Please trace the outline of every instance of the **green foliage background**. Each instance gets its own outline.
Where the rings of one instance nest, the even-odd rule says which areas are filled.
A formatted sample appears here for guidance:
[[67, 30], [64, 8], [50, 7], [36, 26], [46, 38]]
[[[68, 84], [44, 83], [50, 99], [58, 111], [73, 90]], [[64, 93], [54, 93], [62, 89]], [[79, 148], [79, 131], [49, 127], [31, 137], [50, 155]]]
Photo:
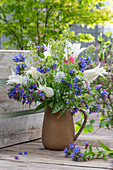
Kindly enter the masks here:
[[[103, 7], [105, 6], [104, 2], [107, 0], [51, 0], [14, 0], [8, 1], [10, 0], [0, 0], [1, 21], [0, 26], [0, 30], [1, 30], [0, 34], [4, 35], [10, 39], [2, 45], [7, 49], [10, 46], [15, 49], [27, 49], [27, 44], [29, 40], [30, 40], [34, 41], [37, 45], [41, 45], [43, 42], [46, 44], [50, 38], [57, 39], [59, 39], [63, 31], [71, 24], [76, 24], [78, 23], [83, 25], [86, 24], [93, 27], [97, 24], [101, 24], [100, 23], [104, 24], [105, 21], [110, 21], [113, 16], [113, 14], [111, 10], [107, 8]], [[75, 36], [73, 32], [73, 34], [72, 39], [78, 41], [76, 40], [80, 40], [93, 41], [93, 37], [91, 35], [87, 34], [86, 35], [82, 34], [78, 34], [78, 36]], [[100, 5], [101, 9], [96, 8]]]

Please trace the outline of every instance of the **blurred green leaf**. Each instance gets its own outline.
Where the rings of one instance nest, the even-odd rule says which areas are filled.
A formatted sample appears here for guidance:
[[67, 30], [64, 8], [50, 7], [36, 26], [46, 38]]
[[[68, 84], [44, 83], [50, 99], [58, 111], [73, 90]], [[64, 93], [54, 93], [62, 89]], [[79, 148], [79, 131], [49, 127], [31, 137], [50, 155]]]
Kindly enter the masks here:
[[104, 40], [102, 37], [101, 33], [98, 37], [98, 41], [100, 41], [100, 42]]
[[104, 34], [108, 37], [110, 37], [112, 34], [112, 32], [107, 32]]

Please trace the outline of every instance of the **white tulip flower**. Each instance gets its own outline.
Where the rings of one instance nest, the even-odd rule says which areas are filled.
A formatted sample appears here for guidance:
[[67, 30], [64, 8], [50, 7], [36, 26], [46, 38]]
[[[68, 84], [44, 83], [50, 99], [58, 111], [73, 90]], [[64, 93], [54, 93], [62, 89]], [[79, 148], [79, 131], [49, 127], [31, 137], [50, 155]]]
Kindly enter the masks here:
[[67, 61], [68, 57], [68, 56], [73, 54], [73, 57], [76, 58], [77, 58], [79, 54], [85, 50], [87, 48], [84, 47], [80, 49], [81, 45], [81, 43], [73, 43], [73, 45], [70, 41], [69, 43], [68, 41], [67, 46], [64, 50], [65, 52], [65, 57]]
[[41, 74], [35, 67], [31, 67], [28, 71], [25, 72], [28, 74], [30, 74], [36, 81], [41, 75]]
[[15, 75], [15, 73], [12, 69], [12, 76], [11, 74], [8, 78], [10, 79], [8, 80], [7, 81], [6, 85], [11, 84], [15, 84], [13, 83], [18, 84], [27, 84], [27, 82], [28, 78], [26, 76], [18, 75], [19, 74]]
[[46, 87], [46, 83], [43, 87], [38, 81], [39, 85], [39, 89], [38, 87], [37, 89], [44, 92], [47, 98], [48, 97], [52, 97], [54, 94], [54, 92], [52, 88], [50, 87]]
[[103, 73], [104, 74], [108, 74], [104, 68], [103, 67], [99, 68], [100, 66], [100, 62], [99, 65], [93, 69], [91, 69], [84, 71], [84, 77], [87, 81], [91, 82], [95, 80], [98, 76], [103, 76], [104, 77]]
[[45, 46], [47, 49], [48, 50], [43, 53], [45, 57], [46, 59], [47, 57], [52, 55], [51, 52], [51, 46], [48, 44], [47, 48], [45, 45], [45, 44], [43, 45]]
[[76, 44], [78, 43], [74, 43], [72, 46], [72, 52], [74, 52], [73, 55], [74, 59], [76, 57], [77, 58], [79, 54], [85, 50], [87, 48], [84, 47], [80, 49], [81, 45], [81, 43]]

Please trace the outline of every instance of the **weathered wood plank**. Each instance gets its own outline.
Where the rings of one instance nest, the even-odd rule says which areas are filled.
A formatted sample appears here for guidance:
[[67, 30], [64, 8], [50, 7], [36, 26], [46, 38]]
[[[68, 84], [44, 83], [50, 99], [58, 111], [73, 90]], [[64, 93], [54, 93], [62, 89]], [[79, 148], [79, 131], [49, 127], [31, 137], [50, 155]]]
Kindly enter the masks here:
[[26, 115], [33, 114], [40, 113], [44, 111], [44, 109], [42, 109], [36, 112], [35, 109], [30, 109], [32, 110], [24, 110], [20, 111], [7, 114], [0, 114], [0, 120], [9, 118], [21, 116]]
[[[99, 140], [109, 147], [113, 148], [113, 134], [110, 135], [112, 136], [106, 136], [102, 135], [104, 136], [100, 135], [101, 136], [95, 135], [90, 135], [92, 134], [88, 135], [80, 135], [77, 141], [76, 142], [77, 145], [83, 145], [85, 141], [86, 142], [93, 144], [94, 146], [98, 146], [99, 148], [100, 144], [98, 143], [98, 139]], [[108, 132], [109, 134], [109, 131]]]
[[1, 80], [0, 78], [0, 86], [6, 85], [7, 78], [6, 80]]
[[[85, 170], [89, 170], [89, 167], [80, 167], [79, 165], [79, 167], [72, 165], [74, 166], [68, 165], [57, 165], [53, 163], [54, 164], [50, 163], [51, 164], [47, 163], [40, 163], [42, 162], [35, 163], [31, 163], [27, 162], [29, 163], [17, 162], [11, 162], [7, 160], [8, 161], [4, 160], [0, 160], [0, 168], [5, 168], [5, 169], [6, 170], [6, 168], [10, 169], [8, 168], [13, 168], [13, 170], [17, 170], [18, 167], [18, 170], [26, 170], [24, 169], [29, 170], [27, 169], [32, 170], [38, 170], [36, 169], [41, 170], [73, 170], [77, 169], [75, 170], [80, 170], [84, 169]], [[90, 168], [90, 170], [105, 170], [103, 169], [110, 170], [107, 168], [103, 168], [105, 169], [101, 168], [96, 169], [98, 168]]]
[[[7, 164], [7, 168], [10, 167], [15, 167], [15, 166], [19, 168], [20, 167], [24, 168], [25, 167], [28, 165], [33, 169], [37, 168], [38, 170], [38, 167], [43, 169], [45, 168], [47, 169], [52, 168], [52, 170], [55, 168], [64, 169], [64, 168], [68, 169], [72, 169], [74, 168], [80, 170], [84, 169], [89, 170], [87, 169], [96, 170], [112, 169], [109, 165], [110, 158], [108, 156], [108, 160], [106, 161], [105, 161], [102, 159], [97, 159], [85, 162], [75, 162], [70, 159], [72, 158], [65, 158], [64, 155], [63, 151], [58, 151], [44, 150], [40, 148], [43, 148], [43, 144], [37, 141], [37, 143], [31, 142], [13, 146], [8, 148], [0, 149], [0, 167], [3, 167], [3, 164]], [[14, 160], [14, 158], [18, 153], [18, 151], [21, 151], [22, 153], [25, 151], [29, 152], [28, 153], [28, 155], [19, 155], [19, 159], [18, 161]], [[84, 147], [79, 145], [80, 149], [82, 147]]]
[[[29, 109], [29, 106], [26, 104], [22, 105], [21, 103], [13, 100], [9, 99], [9, 101], [3, 102], [5, 101], [1, 102], [0, 100], [0, 114], [6, 114], [18, 111], [26, 110], [35, 109], [36, 108], [35, 103], [32, 103], [32, 104]], [[38, 104], [37, 105], [38, 107]]]
[[2, 147], [9, 146], [14, 144], [23, 142], [31, 140], [40, 138], [41, 137], [42, 127], [43, 117], [43, 113], [38, 113], [31, 115], [27, 115], [16, 117], [0, 120], [0, 148]]

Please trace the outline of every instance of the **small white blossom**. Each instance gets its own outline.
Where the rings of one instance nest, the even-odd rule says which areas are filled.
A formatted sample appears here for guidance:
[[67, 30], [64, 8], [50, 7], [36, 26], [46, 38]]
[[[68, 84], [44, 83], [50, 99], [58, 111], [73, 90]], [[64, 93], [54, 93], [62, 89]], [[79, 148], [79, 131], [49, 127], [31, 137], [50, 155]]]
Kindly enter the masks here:
[[54, 74], [54, 80], [55, 82], [59, 82], [60, 83], [63, 77], [64, 79], [65, 77], [66, 76], [64, 72], [60, 71], [59, 70], [56, 74], [55, 76]]

